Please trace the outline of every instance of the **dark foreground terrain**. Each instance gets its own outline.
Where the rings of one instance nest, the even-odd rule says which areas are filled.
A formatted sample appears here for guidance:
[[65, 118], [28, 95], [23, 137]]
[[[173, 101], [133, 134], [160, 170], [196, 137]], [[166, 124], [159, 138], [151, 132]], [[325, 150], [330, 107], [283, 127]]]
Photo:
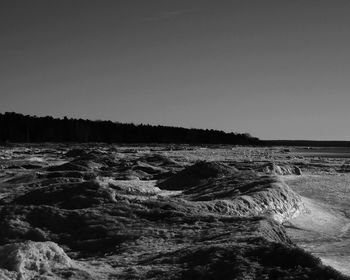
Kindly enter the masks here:
[[[326, 198], [330, 201], [322, 201], [309, 178], [322, 180], [334, 175], [347, 174], [347, 161], [331, 161], [306, 159], [285, 148], [257, 148], [225, 147], [207, 148], [184, 146], [167, 146], [139, 147], [108, 145], [37, 145], [2, 146], [0, 154], [0, 279], [349, 279], [331, 267], [325, 266], [317, 256], [324, 257], [328, 264], [344, 266], [338, 256], [348, 257], [347, 252], [328, 247], [323, 254], [317, 254], [319, 249], [331, 242], [347, 242], [349, 234], [346, 227], [349, 214], [341, 204], [347, 202], [338, 198], [348, 194], [346, 187], [341, 195], [335, 190]], [[330, 256], [325, 253], [331, 249], [334, 254]], [[310, 186], [307, 190], [302, 185]], [[333, 208], [327, 208], [331, 203]]]

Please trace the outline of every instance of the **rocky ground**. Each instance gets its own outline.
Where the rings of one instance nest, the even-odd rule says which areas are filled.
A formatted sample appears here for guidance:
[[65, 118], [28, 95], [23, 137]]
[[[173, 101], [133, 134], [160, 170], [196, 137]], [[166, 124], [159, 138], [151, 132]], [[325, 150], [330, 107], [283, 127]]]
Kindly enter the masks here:
[[350, 259], [349, 208], [350, 190], [348, 186], [350, 166], [346, 158], [330, 158], [306, 157], [289, 148], [221, 147], [196, 147], [184, 145], [128, 146], [93, 144], [85, 145], [44, 144], [40, 145], [7, 145], [0, 148], [0, 279], [208, 279], [349, 279], [324, 262], [350, 275], [347, 264]]

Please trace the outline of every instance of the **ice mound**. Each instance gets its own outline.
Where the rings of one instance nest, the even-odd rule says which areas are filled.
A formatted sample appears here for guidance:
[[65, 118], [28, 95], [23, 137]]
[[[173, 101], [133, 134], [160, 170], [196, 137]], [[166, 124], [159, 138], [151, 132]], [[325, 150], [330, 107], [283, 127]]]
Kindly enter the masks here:
[[281, 175], [302, 175], [302, 173], [301, 169], [297, 166], [283, 165], [278, 165], [274, 163], [270, 163], [265, 166], [264, 165], [263, 171], [268, 174]]
[[131, 180], [117, 180], [102, 178], [98, 178], [104, 182], [104, 183], [108, 182], [108, 186], [113, 189], [118, 191], [120, 193], [134, 194], [145, 195], [159, 194], [161, 191], [159, 188], [155, 186], [156, 182], [154, 181]]
[[184, 191], [184, 195], [188, 200], [198, 202], [198, 205], [210, 212], [236, 216], [244, 216], [267, 215], [280, 223], [293, 217], [297, 216], [304, 211], [304, 205], [300, 196], [289, 188], [286, 184], [277, 177], [269, 175], [261, 176], [253, 172], [246, 171], [244, 172], [239, 172], [231, 176], [223, 177], [189, 189]]
[[168, 166], [166, 167], [173, 166], [181, 166], [179, 163], [172, 159], [163, 155], [159, 154], [149, 154], [151, 155], [147, 155], [140, 158], [140, 161], [142, 161], [159, 166]]
[[39, 242], [25, 241], [27, 242], [20, 243], [8, 244], [0, 247], [0, 277], [2, 276], [6, 279], [22, 279], [20, 280], [32, 279], [40, 275], [47, 274], [56, 269], [66, 269], [74, 266], [73, 262], [57, 244], [53, 242]]
[[65, 155], [67, 157], [77, 157], [86, 156], [88, 154], [85, 149], [75, 148], [76, 149], [72, 149], [66, 152]]
[[15, 203], [23, 205], [47, 205], [59, 207], [63, 209], [81, 209], [99, 205], [106, 203], [114, 202], [114, 191], [107, 187], [103, 186], [97, 181], [87, 181], [89, 182], [61, 184], [47, 186], [35, 189], [15, 199]]
[[158, 186], [163, 189], [174, 190], [181, 190], [190, 188], [206, 182], [209, 178], [218, 178], [233, 174], [237, 172], [237, 169], [218, 162], [213, 162], [199, 161], [193, 165], [188, 167], [183, 170], [159, 183]]

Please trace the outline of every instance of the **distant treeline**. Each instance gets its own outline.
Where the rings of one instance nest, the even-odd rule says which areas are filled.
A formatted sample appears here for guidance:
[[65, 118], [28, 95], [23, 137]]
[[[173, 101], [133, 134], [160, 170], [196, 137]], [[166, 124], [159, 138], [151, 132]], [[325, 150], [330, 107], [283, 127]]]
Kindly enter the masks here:
[[200, 144], [227, 144], [250, 145], [255, 145], [259, 144], [259, 139], [247, 134], [226, 133], [222, 131], [203, 129], [191, 129], [176, 127], [128, 124], [109, 121], [95, 121], [79, 119], [72, 119], [65, 117], [62, 119], [50, 117], [41, 117], [18, 114], [19, 113], [5, 113], [0, 115], [0, 141], [4, 142], [94, 142], [117, 143], [177, 143]]

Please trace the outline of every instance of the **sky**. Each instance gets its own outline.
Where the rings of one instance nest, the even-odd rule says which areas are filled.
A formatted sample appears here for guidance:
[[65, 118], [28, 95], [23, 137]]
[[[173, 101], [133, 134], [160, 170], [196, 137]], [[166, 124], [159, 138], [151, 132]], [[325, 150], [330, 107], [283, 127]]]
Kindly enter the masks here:
[[0, 0], [0, 112], [8, 111], [40, 116], [69, 117], [164, 125], [215, 129], [242, 133], [247, 132], [262, 139], [350, 140], [350, 8], [349, 0], [275, 0], [237, 0], [117, 0], [111, 1], [93, 0]]

